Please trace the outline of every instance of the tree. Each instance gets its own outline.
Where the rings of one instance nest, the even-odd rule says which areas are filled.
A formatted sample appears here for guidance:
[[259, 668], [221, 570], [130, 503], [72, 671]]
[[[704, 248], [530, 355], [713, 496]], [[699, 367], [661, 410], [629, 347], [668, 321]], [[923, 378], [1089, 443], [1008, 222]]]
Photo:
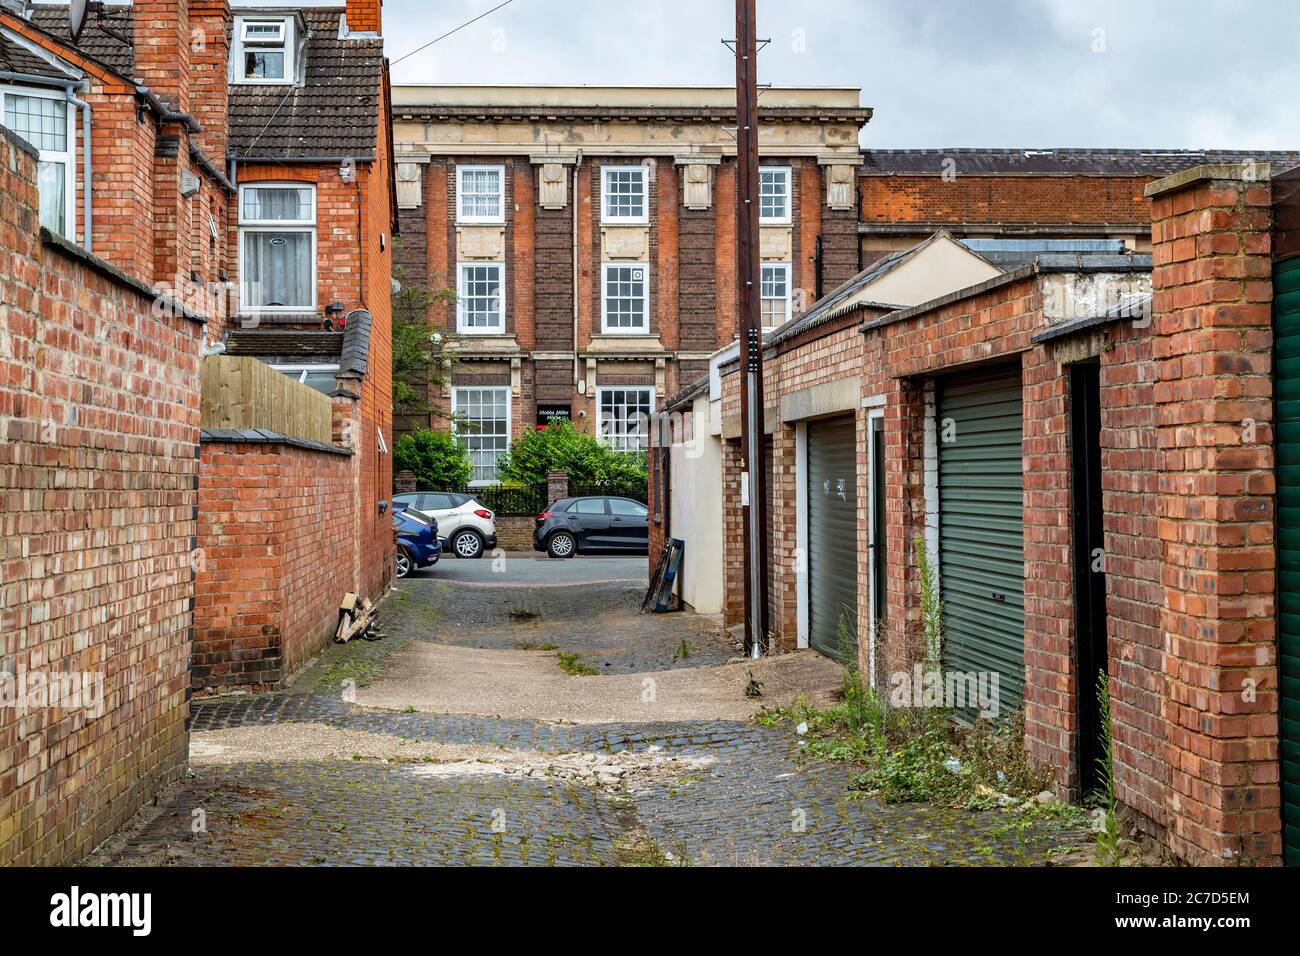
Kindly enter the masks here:
[[405, 271], [396, 265], [392, 271], [400, 286], [392, 304], [392, 382], [394, 411], [398, 416], [447, 415], [427, 402], [430, 387], [441, 389], [449, 381], [452, 359], [447, 336], [429, 324], [429, 311], [436, 304], [456, 301], [456, 295], [453, 289], [441, 288], [432, 294], [420, 283], [405, 283]]
[[393, 454], [396, 471], [409, 470], [414, 474], [420, 489], [438, 490], [463, 487], [470, 480], [472, 465], [467, 451], [449, 432], [421, 429], [403, 436], [395, 444]]
[[613, 486], [644, 483], [646, 479], [646, 457], [644, 452], [619, 452], [608, 447], [589, 434], [577, 430], [569, 420], [561, 419], [545, 428], [529, 432], [514, 440], [506, 456], [498, 462], [498, 476], [504, 480], [530, 484], [544, 484], [550, 471], [561, 470], [567, 473], [572, 484], [583, 485], [608, 484]]

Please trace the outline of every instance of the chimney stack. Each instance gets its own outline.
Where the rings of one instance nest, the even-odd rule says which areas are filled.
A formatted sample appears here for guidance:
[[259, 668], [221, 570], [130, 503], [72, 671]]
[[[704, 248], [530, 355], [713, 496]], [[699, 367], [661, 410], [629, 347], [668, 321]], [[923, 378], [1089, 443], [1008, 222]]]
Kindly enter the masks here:
[[372, 33], [378, 35], [382, 34], [382, 0], [346, 0], [345, 19], [349, 33]]
[[133, 29], [134, 77], [160, 97], [172, 110], [182, 113], [190, 113], [190, 21], [188, 0], [134, 0], [131, 8]]
[[228, 132], [228, 68], [231, 39], [232, 15], [228, 0], [190, 0], [191, 46], [191, 112], [204, 129], [195, 138], [211, 159], [224, 167], [227, 154]]

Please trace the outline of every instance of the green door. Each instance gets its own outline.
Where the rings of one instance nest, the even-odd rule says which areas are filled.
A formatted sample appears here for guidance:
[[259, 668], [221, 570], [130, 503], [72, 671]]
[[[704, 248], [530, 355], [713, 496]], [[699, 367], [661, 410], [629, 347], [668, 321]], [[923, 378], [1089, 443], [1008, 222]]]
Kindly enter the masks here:
[[1024, 599], [1022, 398], [1019, 369], [994, 371], [951, 378], [940, 383], [938, 398], [939, 490], [939, 569], [945, 628], [943, 662], [947, 671], [999, 673], [1000, 713], [1021, 706], [1024, 688]]
[[1278, 509], [1278, 612], [1281, 726], [1280, 733], [1284, 858], [1287, 865], [1300, 865], [1300, 257], [1277, 264], [1274, 277]]
[[852, 416], [810, 423], [807, 428], [808, 614], [809, 643], [815, 649], [842, 662], [856, 656], [857, 576], [856, 453], [856, 426]]

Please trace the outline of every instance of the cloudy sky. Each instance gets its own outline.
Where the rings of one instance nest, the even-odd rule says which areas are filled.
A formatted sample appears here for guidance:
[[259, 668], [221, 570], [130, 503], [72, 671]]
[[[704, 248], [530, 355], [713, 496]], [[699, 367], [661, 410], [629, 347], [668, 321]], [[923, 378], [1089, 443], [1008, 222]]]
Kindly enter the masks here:
[[[1300, 4], [1292, 0], [758, 0], [759, 36], [773, 41], [760, 55], [760, 81], [777, 85], [860, 86], [862, 102], [876, 110], [863, 143], [883, 147], [1021, 146], [1300, 148], [1300, 62], [1295, 45], [1300, 29]], [[394, 82], [728, 85], [735, 81], [733, 61], [720, 39], [734, 35], [734, 3], [730, 0], [512, 0], [507, 6], [394, 66]], [[384, 33], [392, 61], [494, 7], [500, 0], [385, 0]]]

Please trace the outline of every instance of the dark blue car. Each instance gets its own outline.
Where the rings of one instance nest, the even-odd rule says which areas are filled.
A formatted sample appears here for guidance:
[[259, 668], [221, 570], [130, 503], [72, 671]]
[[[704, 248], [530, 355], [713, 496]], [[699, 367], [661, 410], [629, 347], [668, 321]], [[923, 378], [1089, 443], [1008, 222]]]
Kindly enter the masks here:
[[435, 564], [441, 555], [442, 549], [438, 536], [436, 519], [408, 508], [394, 510], [392, 517], [397, 539], [396, 574], [398, 578], [405, 578], [415, 570]]

